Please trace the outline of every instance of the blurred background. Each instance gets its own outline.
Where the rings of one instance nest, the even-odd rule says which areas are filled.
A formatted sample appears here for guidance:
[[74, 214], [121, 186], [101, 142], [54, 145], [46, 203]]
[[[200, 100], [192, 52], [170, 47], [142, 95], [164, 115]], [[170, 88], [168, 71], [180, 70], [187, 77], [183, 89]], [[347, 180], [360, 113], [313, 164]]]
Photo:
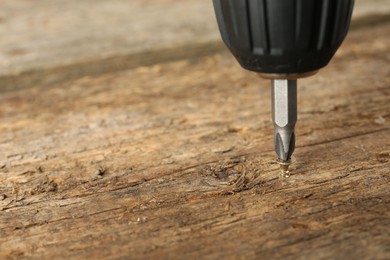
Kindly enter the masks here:
[[[225, 49], [221, 43], [214, 16], [211, 0], [112, 0], [108, 1], [100, 0], [1, 0], [0, 5], [0, 89], [4, 90], [36, 85], [43, 85], [81, 77], [88, 75], [94, 75], [167, 61], [207, 55]], [[390, 0], [356, 0], [353, 27], [366, 23], [375, 23], [389, 18], [390, 8]]]

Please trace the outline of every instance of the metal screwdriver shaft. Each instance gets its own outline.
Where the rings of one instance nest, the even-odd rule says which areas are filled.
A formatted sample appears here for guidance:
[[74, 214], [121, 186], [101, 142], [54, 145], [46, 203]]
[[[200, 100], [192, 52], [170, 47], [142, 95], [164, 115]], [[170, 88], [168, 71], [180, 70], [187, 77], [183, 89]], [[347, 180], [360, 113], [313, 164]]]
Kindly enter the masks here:
[[275, 150], [278, 156], [279, 161], [283, 170], [288, 172], [288, 166], [291, 160], [292, 153], [294, 152], [295, 146], [295, 135], [294, 130], [297, 119], [297, 80], [285, 80], [276, 79], [272, 81], [272, 114], [274, 126], [275, 146]]

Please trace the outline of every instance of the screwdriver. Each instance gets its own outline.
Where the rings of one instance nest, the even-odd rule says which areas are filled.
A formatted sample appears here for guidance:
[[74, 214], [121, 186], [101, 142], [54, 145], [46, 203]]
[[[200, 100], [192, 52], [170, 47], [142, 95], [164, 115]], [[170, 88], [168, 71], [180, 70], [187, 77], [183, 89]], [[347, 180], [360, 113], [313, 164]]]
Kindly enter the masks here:
[[297, 119], [297, 79], [314, 75], [322, 68], [327, 65], [347, 35], [351, 19], [354, 4], [354, 0], [213, 0], [217, 21], [222, 39], [235, 58], [243, 68], [258, 73], [261, 77], [272, 80], [272, 115], [274, 126], [274, 138], [275, 148], [282, 171], [287, 173], [295, 147], [295, 126]]

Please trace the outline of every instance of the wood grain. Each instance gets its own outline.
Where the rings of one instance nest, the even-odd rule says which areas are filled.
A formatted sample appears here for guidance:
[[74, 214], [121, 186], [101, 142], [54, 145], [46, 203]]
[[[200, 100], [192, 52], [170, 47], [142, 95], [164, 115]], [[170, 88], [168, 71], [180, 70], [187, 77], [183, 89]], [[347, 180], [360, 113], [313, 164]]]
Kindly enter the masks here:
[[126, 258], [220, 258], [353, 259], [389, 259], [389, 245], [390, 91], [389, 55], [390, 51], [390, 24], [353, 31], [330, 65], [316, 76], [299, 81], [299, 121], [297, 127], [297, 145], [291, 178], [282, 178], [274, 161], [269, 82], [241, 69], [227, 52], [199, 59], [185, 60], [81, 79], [48, 87], [36, 87], [4, 93], [0, 100], [0, 258], [31, 257], [45, 259]]

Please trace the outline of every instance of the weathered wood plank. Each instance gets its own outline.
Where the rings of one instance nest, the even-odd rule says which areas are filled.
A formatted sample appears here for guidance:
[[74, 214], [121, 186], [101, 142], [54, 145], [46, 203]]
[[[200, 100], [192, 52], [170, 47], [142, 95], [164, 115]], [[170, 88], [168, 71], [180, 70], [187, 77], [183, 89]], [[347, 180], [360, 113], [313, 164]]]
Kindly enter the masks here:
[[297, 126], [297, 141], [296, 160], [291, 178], [280, 178], [272, 146], [272, 126], [270, 118], [270, 92], [269, 83], [248, 72], [241, 70], [231, 56], [226, 53], [192, 61], [180, 61], [96, 77], [90, 77], [46, 88], [37, 87], [5, 93], [0, 98], [0, 257], [73, 258], [97, 257], [116, 258], [131, 256], [135, 258], [195, 258], [206, 255], [214, 259], [239, 257], [246, 258], [328, 259], [383, 259], [388, 258], [389, 211], [390, 123], [390, 77], [389, 72], [390, 24], [353, 31], [330, 66], [314, 77], [302, 80], [299, 89], [299, 122]]

